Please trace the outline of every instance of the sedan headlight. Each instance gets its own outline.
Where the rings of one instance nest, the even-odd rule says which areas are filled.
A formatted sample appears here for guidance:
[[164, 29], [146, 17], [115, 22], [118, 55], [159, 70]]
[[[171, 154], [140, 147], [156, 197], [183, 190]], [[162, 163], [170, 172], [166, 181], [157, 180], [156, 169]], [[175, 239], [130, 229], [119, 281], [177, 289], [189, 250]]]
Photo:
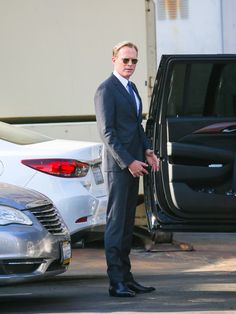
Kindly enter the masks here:
[[33, 223], [29, 217], [28, 217], [22, 212], [16, 209], [5, 206], [0, 206], [0, 225], [15, 224], [32, 225]]

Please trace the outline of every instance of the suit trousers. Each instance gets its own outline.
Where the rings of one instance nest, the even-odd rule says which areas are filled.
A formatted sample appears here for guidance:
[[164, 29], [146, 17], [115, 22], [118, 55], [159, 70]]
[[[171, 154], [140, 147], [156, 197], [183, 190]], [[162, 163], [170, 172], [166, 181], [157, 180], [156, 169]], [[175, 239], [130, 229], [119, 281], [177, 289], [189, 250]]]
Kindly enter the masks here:
[[115, 172], [111, 171], [107, 172], [108, 199], [107, 216], [107, 220], [105, 232], [105, 237], [104, 241], [107, 265], [107, 273], [111, 283], [112, 284], [123, 281], [127, 281], [134, 280], [131, 271], [131, 265], [129, 255], [131, 250], [136, 208], [137, 202], [139, 183], [139, 178], [134, 178], [126, 168], [125, 170]]

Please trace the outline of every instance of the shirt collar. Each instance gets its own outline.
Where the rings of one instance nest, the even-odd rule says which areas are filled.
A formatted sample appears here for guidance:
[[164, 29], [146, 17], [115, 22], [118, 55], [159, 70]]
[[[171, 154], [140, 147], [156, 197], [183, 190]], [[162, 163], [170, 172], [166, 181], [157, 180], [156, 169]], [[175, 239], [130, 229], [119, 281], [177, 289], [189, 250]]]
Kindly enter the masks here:
[[114, 70], [113, 74], [115, 75], [125, 88], [127, 88], [128, 80], [120, 75], [117, 71]]

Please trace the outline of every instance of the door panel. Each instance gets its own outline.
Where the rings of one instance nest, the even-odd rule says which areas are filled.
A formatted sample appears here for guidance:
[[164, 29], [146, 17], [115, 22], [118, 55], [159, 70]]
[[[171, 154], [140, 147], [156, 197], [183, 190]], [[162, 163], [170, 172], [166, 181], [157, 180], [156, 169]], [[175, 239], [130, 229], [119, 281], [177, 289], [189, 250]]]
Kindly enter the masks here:
[[[173, 119], [167, 119], [168, 136], [167, 141], [167, 153], [166, 164], [162, 164], [167, 168], [167, 176], [164, 182], [164, 187], [167, 199], [174, 214], [183, 217], [188, 216], [189, 213], [194, 216], [219, 217], [224, 217], [226, 212], [236, 214], [236, 197], [229, 197], [228, 191], [232, 189], [234, 158], [236, 150], [236, 135], [229, 133], [223, 133], [217, 129], [213, 132], [208, 133], [208, 129], [213, 130], [208, 125], [199, 129], [197, 119], [191, 121], [191, 128], [195, 131], [188, 132], [190, 121], [182, 121], [178, 118], [178, 123]], [[176, 136], [176, 129], [181, 128], [181, 136]], [[211, 127], [220, 123], [215, 123], [211, 120]], [[193, 128], [194, 124], [197, 127]], [[175, 136], [170, 135], [175, 134]]]
[[[163, 56], [156, 82], [149, 114], [147, 126], [147, 133], [153, 142], [155, 151], [160, 156], [160, 171], [149, 175], [145, 179], [146, 204], [150, 228], [164, 228], [169, 225], [175, 226], [175, 230], [188, 228], [194, 230], [205, 230], [209, 229], [221, 231], [228, 227], [236, 231], [236, 114], [236, 56], [213, 55], [211, 56]], [[162, 89], [158, 88], [157, 84], [162, 85]]]

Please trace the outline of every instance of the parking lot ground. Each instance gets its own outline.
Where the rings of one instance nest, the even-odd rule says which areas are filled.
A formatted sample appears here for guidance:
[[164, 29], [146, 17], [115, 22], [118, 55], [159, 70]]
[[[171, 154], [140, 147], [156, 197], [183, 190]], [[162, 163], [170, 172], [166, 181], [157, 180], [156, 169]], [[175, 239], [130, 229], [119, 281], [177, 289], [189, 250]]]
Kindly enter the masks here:
[[[134, 247], [131, 252], [132, 268], [134, 274], [141, 275], [160, 273], [171, 273], [176, 271], [186, 273], [190, 271], [212, 271], [216, 270], [236, 273], [236, 234], [232, 233], [216, 234], [218, 233], [174, 233], [173, 239], [173, 243], [164, 243], [156, 244], [151, 247], [150, 251], [146, 251], [144, 247]], [[99, 248], [91, 247], [83, 249], [74, 249], [72, 261], [69, 270], [64, 276], [79, 275], [83, 276], [102, 275], [106, 276], [106, 267], [104, 253], [104, 248]]]
[[[100, 313], [129, 314], [140, 313], [144, 314], [153, 313], [182, 313], [203, 314], [236, 313], [236, 234], [213, 234], [196, 234], [174, 234], [173, 243], [165, 243], [154, 245], [149, 252], [141, 247], [134, 247], [131, 254], [134, 275], [139, 282], [148, 285], [156, 286], [156, 292], [138, 295], [134, 298], [116, 298], [108, 296], [108, 284], [104, 254], [104, 249], [100, 247], [78, 248], [73, 249], [73, 259], [68, 271], [64, 274], [41, 282], [0, 288], [0, 313], [72, 313]], [[186, 250], [192, 246], [194, 250]]]

